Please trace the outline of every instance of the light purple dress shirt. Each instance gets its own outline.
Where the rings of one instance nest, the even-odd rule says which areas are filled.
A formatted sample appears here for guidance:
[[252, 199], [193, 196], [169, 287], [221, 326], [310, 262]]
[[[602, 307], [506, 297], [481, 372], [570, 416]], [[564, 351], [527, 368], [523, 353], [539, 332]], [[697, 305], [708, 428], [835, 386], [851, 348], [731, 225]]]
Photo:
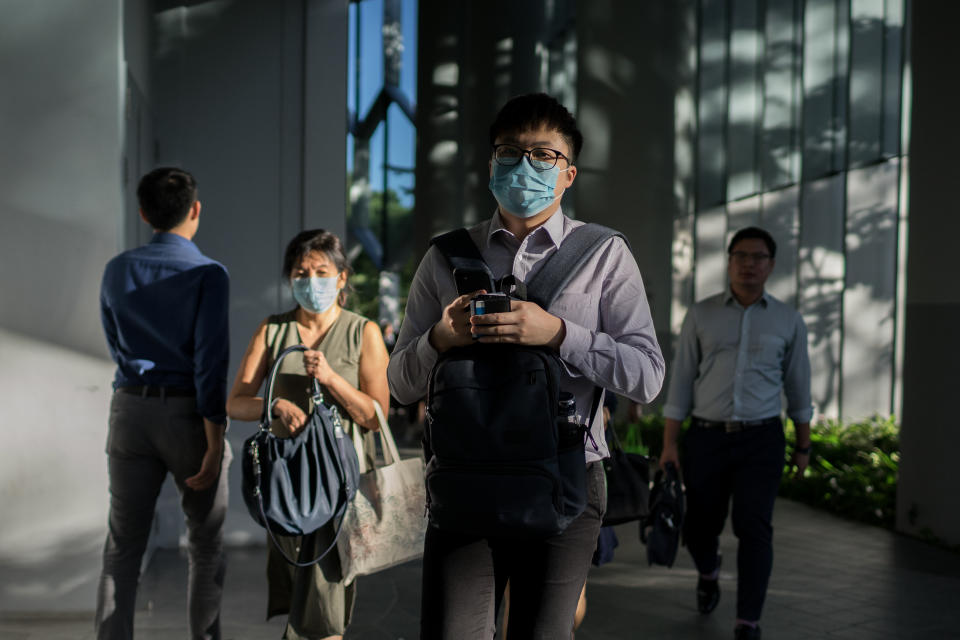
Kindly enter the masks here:
[[[636, 262], [622, 238], [614, 237], [603, 244], [572, 279], [547, 310], [563, 320], [567, 331], [558, 352], [565, 368], [560, 384], [561, 389], [574, 395], [579, 415], [587, 414], [592, 403], [595, 385], [642, 403], [649, 403], [660, 391], [664, 377], [664, 360], [658, 344], [642, 279]], [[426, 396], [430, 373], [439, 356], [428, 340], [429, 331], [441, 317], [443, 310], [458, 294], [450, 267], [440, 251], [431, 246], [418, 267], [409, 291], [405, 317], [387, 370], [391, 393], [402, 403], [411, 404]], [[492, 218], [469, 229], [470, 234], [496, 279], [512, 273], [518, 280], [527, 281], [573, 230], [584, 223], [567, 218], [559, 208], [545, 223], [531, 232], [521, 241], [503, 226], [498, 212]], [[599, 406], [591, 421], [591, 436], [585, 446], [587, 462], [608, 456], [603, 430], [602, 411]]]

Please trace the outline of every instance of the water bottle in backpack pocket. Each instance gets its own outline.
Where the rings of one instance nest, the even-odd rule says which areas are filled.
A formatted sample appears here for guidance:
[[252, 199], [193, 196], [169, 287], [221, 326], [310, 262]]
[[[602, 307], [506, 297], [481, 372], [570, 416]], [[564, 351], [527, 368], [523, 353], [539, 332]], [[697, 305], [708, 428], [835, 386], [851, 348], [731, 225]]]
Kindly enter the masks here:
[[[564, 502], [563, 507], [564, 513], [579, 515], [585, 506], [586, 492], [586, 475], [585, 471], [584, 438], [589, 426], [581, 422], [577, 415], [575, 400], [570, 392], [559, 392], [557, 425], [558, 437], [558, 462], [563, 485]], [[583, 505], [579, 504], [583, 495]]]

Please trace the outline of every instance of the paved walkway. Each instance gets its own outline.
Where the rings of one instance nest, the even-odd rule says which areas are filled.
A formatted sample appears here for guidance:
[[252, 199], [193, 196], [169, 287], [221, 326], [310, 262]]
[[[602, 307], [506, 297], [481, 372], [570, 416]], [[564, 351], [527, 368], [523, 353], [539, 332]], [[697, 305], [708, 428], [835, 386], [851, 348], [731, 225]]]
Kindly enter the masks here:
[[[875, 527], [852, 523], [782, 499], [775, 512], [775, 565], [762, 626], [767, 640], [960, 638], [960, 556]], [[735, 592], [735, 538], [726, 533], [721, 545], [727, 562], [721, 577], [722, 599], [711, 616], [699, 617], [694, 608], [695, 573], [685, 549], [672, 569], [647, 566], [635, 523], [616, 528], [621, 543], [614, 562], [592, 570], [588, 584], [588, 613], [577, 640], [689, 638], [707, 640], [732, 638]], [[33, 564], [26, 560], [0, 565], [0, 638], [23, 640], [92, 640], [92, 616], [95, 580], [99, 569], [100, 532], [93, 532], [52, 562]], [[355, 622], [345, 637], [349, 640], [416, 639], [419, 598], [419, 564], [411, 563], [360, 580]], [[225, 640], [279, 639], [282, 634], [283, 620], [265, 621], [264, 548], [231, 548], [222, 620]], [[136, 623], [138, 640], [185, 639], [185, 558], [177, 551], [158, 551], [143, 578]]]

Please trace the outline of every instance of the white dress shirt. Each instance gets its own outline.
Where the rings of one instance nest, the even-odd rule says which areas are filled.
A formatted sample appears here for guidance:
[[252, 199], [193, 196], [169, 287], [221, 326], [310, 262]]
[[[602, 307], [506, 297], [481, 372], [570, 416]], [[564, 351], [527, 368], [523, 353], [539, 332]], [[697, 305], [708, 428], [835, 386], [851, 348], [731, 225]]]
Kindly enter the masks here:
[[[574, 394], [580, 416], [589, 412], [596, 386], [618, 393], [640, 403], [648, 403], [658, 394], [664, 379], [664, 360], [657, 341], [642, 279], [636, 262], [623, 238], [615, 237], [604, 243], [571, 280], [547, 310], [564, 321], [566, 333], [558, 351], [565, 368], [559, 387]], [[430, 330], [441, 317], [443, 309], [459, 295], [449, 264], [437, 248], [431, 245], [418, 268], [409, 291], [405, 316], [388, 368], [388, 376], [391, 392], [401, 403], [411, 404], [426, 396], [431, 371], [439, 356], [428, 340]], [[567, 218], [559, 208], [545, 223], [532, 231], [521, 241], [503, 226], [498, 212], [492, 218], [469, 229], [469, 233], [496, 279], [511, 274], [521, 281], [529, 280], [572, 231], [583, 223]], [[600, 405], [591, 420], [591, 436], [585, 446], [587, 462], [608, 456], [603, 430], [602, 411]]]
[[788, 416], [798, 423], [810, 422], [813, 413], [810, 390], [810, 365], [808, 356], [806, 327], [800, 313], [766, 293], [755, 303], [744, 309], [728, 289], [725, 293], [716, 294], [697, 303], [689, 310], [683, 322], [664, 412], [665, 417], [682, 421], [689, 414], [706, 420], [721, 421], [759, 420], [780, 415], [782, 409], [781, 390], [786, 395]]

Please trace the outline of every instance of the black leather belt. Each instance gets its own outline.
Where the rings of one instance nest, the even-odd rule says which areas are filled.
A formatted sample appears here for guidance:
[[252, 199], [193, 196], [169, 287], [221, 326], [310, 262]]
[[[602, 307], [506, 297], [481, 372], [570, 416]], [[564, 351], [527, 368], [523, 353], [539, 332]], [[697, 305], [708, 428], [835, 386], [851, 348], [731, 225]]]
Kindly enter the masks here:
[[196, 390], [192, 388], [176, 387], [165, 387], [157, 385], [145, 385], [143, 386], [130, 386], [120, 387], [116, 390], [131, 395], [138, 395], [142, 397], [196, 397]]
[[753, 428], [780, 424], [780, 416], [757, 420], [735, 421], [713, 421], [692, 417], [691, 426], [710, 429], [722, 429], [727, 432], [737, 432]]

